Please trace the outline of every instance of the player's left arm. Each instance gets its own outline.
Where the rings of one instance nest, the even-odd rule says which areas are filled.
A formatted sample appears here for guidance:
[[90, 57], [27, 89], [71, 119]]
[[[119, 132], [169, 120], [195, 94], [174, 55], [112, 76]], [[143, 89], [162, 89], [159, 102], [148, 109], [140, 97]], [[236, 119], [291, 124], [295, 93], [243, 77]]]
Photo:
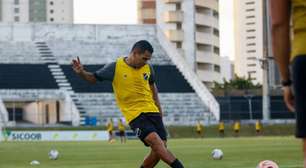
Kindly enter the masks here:
[[149, 79], [150, 88], [152, 92], [153, 98], [155, 102], [155, 104], [158, 108], [161, 115], [162, 116], [163, 116], [163, 112], [161, 107], [158, 95], [158, 90], [155, 83], [155, 73], [153, 68], [150, 64], [150, 73], [151, 71]]
[[156, 83], [154, 83], [150, 85], [151, 90], [153, 94], [153, 98], [155, 102], [155, 104], [158, 108], [161, 114], [162, 117], [163, 115], [163, 114], [162, 110], [158, 96], [158, 90], [155, 84]]
[[[290, 7], [290, 0], [270, 0], [271, 21], [272, 27], [271, 27], [273, 51], [274, 57], [278, 65], [280, 71], [281, 79], [284, 81], [289, 81], [290, 79], [290, 71], [289, 67], [290, 61], [290, 12], [291, 14]], [[287, 106], [290, 111], [295, 111], [294, 106], [294, 97], [291, 89], [290, 86], [285, 86], [283, 87], [284, 95], [284, 100]]]

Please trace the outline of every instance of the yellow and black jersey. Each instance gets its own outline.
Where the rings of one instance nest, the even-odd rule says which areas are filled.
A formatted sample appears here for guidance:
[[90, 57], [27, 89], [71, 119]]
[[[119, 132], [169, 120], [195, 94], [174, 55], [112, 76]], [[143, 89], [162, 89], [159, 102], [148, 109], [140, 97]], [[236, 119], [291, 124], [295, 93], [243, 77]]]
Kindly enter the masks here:
[[224, 122], [220, 122], [219, 125], [219, 131], [224, 131], [225, 125], [224, 127]]
[[293, 24], [292, 31], [293, 36], [292, 41], [292, 49], [291, 60], [292, 60], [297, 56], [306, 55], [306, 46], [305, 48], [306, 40], [306, 1], [304, 0], [292, 0], [292, 20]]
[[106, 80], [112, 81], [112, 84], [117, 103], [123, 115], [128, 123], [137, 117], [142, 113], [159, 113], [158, 107], [155, 104], [152, 91], [150, 85], [154, 84], [154, 72], [152, 67], [148, 64], [147, 64], [140, 68], [135, 68], [128, 65], [125, 61], [126, 57], [121, 57], [115, 62], [106, 65], [101, 69], [95, 72], [94, 74], [97, 79], [101, 81]]
[[113, 131], [113, 122], [108, 122], [107, 125], [107, 130], [108, 132]]
[[119, 120], [118, 126], [118, 130], [121, 131], [125, 131], [125, 127], [123, 123], [120, 121]]
[[203, 128], [203, 125], [201, 123], [197, 123], [196, 126], [196, 131], [198, 132], [202, 132]]

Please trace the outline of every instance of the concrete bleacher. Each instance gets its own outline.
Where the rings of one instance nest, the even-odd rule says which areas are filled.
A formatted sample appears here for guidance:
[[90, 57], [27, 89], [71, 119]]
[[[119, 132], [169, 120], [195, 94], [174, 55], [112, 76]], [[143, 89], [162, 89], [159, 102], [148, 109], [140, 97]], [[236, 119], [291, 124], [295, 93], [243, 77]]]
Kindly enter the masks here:
[[[159, 97], [164, 114], [164, 119], [166, 124], [169, 125], [176, 124], [174, 125], [180, 124], [189, 125], [193, 124], [198, 120], [204, 120], [209, 119], [205, 117], [209, 115], [207, 108], [203, 108], [203, 104], [199, 100], [198, 96], [194, 93], [159, 93]], [[89, 116], [93, 116], [97, 118], [101, 123], [99, 124], [106, 124], [108, 118], [119, 118], [123, 117], [119, 110], [115, 101], [115, 96], [111, 93], [78, 93], [77, 95], [83, 104], [84, 107], [87, 111]]]
[[40, 56], [38, 51], [36, 49], [34, 44], [30, 42], [10, 41], [0, 41], [0, 63], [5, 63], [24, 64], [41, 64], [44, 62], [43, 61]]
[[[96, 42], [74, 41], [46, 41], [47, 44], [52, 51], [54, 56], [58, 58], [59, 64], [70, 64], [72, 59], [74, 59], [78, 56], [83, 64], [105, 64], [111, 62], [121, 56], [127, 56], [129, 53], [132, 46], [136, 41], [136, 40], [125, 39], [121, 39], [122, 41], [111, 42], [108, 40]], [[149, 40], [153, 45], [155, 50], [153, 54], [152, 60], [150, 62], [153, 64], [166, 65], [173, 64], [169, 58], [165, 57], [165, 53], [158, 44], [157, 39], [151, 38], [147, 40]]]

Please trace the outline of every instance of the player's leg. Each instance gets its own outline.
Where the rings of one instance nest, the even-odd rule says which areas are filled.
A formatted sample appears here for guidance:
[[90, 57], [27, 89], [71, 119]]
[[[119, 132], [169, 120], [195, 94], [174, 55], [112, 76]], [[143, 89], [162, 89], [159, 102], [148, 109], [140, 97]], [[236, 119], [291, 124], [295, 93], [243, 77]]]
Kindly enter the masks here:
[[303, 56], [297, 56], [293, 61], [292, 67], [293, 75], [293, 80], [294, 98], [295, 102], [296, 118], [296, 136], [297, 138], [301, 138], [303, 142], [304, 163], [304, 168], [306, 168], [306, 117], [306, 106], [305, 102], [306, 98], [306, 87], [305, 89], [306, 83], [306, 77], [305, 79], [306, 71], [306, 57], [305, 55]]
[[141, 168], [153, 168], [160, 160], [160, 159], [156, 153], [152, 150], [151, 150], [149, 154], [146, 156], [144, 160]]
[[151, 133], [147, 135], [145, 139], [144, 139], [146, 143], [150, 145], [151, 149], [156, 153], [158, 157], [173, 168], [183, 168], [183, 166], [179, 160], [167, 149], [163, 141], [156, 132], [151, 132]]
[[126, 135], [124, 131], [124, 137], [123, 135], [124, 143], [126, 143]]
[[113, 131], [109, 131], [109, 143], [114, 143], [115, 142], [114, 135]]
[[111, 131], [108, 131], [109, 136], [108, 140], [110, 143], [112, 136], [111, 138], [112, 134], [111, 136]]
[[[152, 168], [157, 165], [160, 160], [160, 159], [156, 153], [152, 150], [150, 152], [145, 158], [141, 168]], [[165, 147], [167, 147], [167, 141], [163, 141]]]
[[146, 146], [150, 147], [153, 152], [162, 160], [173, 168], [183, 168], [183, 167], [179, 160], [176, 159], [167, 149], [165, 144], [164, 143], [167, 139], [167, 135], [160, 115], [155, 113], [153, 114], [142, 114], [135, 119], [131, 122], [130, 123], [131, 128], [132, 128], [140, 140], [144, 142], [145, 146]]

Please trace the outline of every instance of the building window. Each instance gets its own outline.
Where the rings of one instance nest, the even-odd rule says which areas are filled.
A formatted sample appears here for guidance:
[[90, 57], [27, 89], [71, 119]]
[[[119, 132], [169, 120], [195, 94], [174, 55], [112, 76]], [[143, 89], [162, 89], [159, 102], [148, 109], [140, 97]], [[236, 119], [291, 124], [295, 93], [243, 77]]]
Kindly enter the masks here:
[[52, 10], [51, 8], [50, 13], [53, 14], [54, 12], [53, 8]]
[[255, 67], [257, 65], [255, 64], [247, 64], [248, 67]]
[[219, 18], [219, 13], [217, 11], [213, 10], [213, 15], [215, 18]]
[[15, 16], [14, 19], [15, 22], [19, 22], [20, 20], [19, 16]]
[[177, 23], [176, 26], [177, 26], [177, 30], [182, 30], [182, 24], [181, 23]]
[[247, 36], [247, 39], [255, 39], [255, 36]]
[[249, 9], [246, 9], [246, 12], [251, 12], [256, 10], [253, 8]]
[[256, 43], [247, 43], [246, 47], [247, 46], [256, 46]]
[[246, 30], [246, 32], [255, 32], [257, 30], [253, 29], [250, 29]]
[[214, 47], [214, 53], [218, 55], [220, 54], [219, 48], [215, 46]]
[[249, 5], [255, 4], [255, 2], [253, 1], [249, 1], [244, 4]]
[[54, 2], [52, 1], [50, 1], [50, 5], [54, 5]]
[[246, 25], [254, 25], [256, 23], [254, 22], [247, 22]]
[[176, 10], [179, 11], [181, 10], [181, 5], [182, 4], [178, 3], [176, 5]]
[[256, 57], [247, 57], [247, 60], [256, 60]]
[[205, 51], [210, 52], [212, 51], [212, 46], [211, 45], [203, 44], [197, 44], [197, 50], [201, 51]]
[[54, 18], [50, 18], [50, 21], [53, 22], [54, 20]]
[[256, 17], [253, 15], [250, 16], [246, 16], [247, 19], [254, 18]]
[[215, 65], [214, 68], [215, 73], [216, 72], [220, 72], [220, 66], [219, 65]]
[[19, 8], [14, 8], [14, 13], [19, 13], [19, 11], [20, 13]]
[[20, 3], [19, 0], [14, 0], [14, 4], [17, 5]]
[[202, 7], [196, 6], [196, 13], [206, 14], [207, 15], [211, 15], [211, 9], [206, 7]]
[[199, 69], [201, 70], [205, 70], [209, 71], [213, 70], [213, 65], [208, 63], [199, 63], [197, 64]]
[[211, 27], [199, 25], [196, 25], [196, 31], [199, 32], [211, 33]]
[[255, 53], [257, 51], [255, 50], [247, 50], [247, 53]]
[[219, 30], [214, 28], [213, 30], [213, 34], [218, 37], [219, 37]]
[[182, 48], [182, 42], [176, 42], [176, 48]]

